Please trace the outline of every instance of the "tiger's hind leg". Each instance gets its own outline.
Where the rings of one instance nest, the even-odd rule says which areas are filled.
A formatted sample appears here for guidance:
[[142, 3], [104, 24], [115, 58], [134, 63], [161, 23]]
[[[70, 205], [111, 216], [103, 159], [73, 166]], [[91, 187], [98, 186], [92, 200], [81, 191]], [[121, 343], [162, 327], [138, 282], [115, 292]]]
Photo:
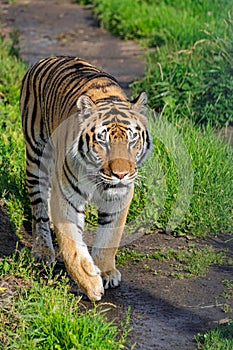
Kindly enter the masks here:
[[33, 240], [32, 253], [37, 261], [43, 261], [49, 265], [55, 261], [55, 254], [52, 241], [50, 227], [49, 210], [48, 206], [49, 196], [49, 177], [48, 164], [45, 165], [34, 158], [31, 162], [28, 156], [27, 160], [26, 181], [29, 193], [32, 213], [32, 232]]
[[53, 246], [50, 230], [50, 224], [49, 219], [46, 215], [46, 209], [42, 203], [41, 205], [37, 205], [37, 207], [32, 209], [33, 218], [32, 219], [32, 228], [33, 240], [32, 253], [36, 260], [37, 261], [43, 261], [50, 266], [55, 260], [55, 252]]

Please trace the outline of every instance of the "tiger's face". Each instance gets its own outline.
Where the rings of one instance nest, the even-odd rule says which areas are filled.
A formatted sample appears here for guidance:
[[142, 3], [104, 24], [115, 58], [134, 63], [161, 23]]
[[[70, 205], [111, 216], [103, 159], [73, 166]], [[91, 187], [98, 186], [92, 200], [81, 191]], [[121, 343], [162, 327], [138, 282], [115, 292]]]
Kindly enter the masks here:
[[105, 183], [113, 185], [127, 185], [134, 181], [137, 175], [137, 168], [143, 148], [143, 140], [139, 132], [133, 124], [130, 126], [118, 121], [116, 117], [116, 123], [112, 122], [97, 129], [96, 140], [94, 146], [97, 152], [97, 156], [100, 162], [99, 175]]
[[95, 168], [97, 174], [99, 179], [104, 186], [109, 187], [121, 188], [130, 185], [136, 179], [138, 172], [138, 166], [146, 157], [151, 149], [152, 143], [147, 127], [147, 121], [144, 115], [140, 112], [143, 110], [145, 101], [141, 101], [144, 96], [140, 100], [130, 105], [123, 102], [111, 104], [103, 103], [99, 106], [94, 105], [89, 98], [84, 102], [87, 108], [87, 103], [91, 105], [91, 111], [86, 109], [86, 118], [84, 118], [83, 131], [79, 138], [78, 151], [79, 155], [81, 155], [82, 161], [86, 163], [90, 169]]

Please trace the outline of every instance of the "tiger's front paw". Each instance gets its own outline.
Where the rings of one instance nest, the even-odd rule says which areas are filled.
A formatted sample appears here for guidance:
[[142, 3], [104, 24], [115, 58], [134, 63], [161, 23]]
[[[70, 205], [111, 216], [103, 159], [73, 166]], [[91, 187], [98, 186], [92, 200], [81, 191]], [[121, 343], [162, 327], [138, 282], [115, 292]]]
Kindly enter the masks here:
[[109, 272], [106, 272], [102, 273], [102, 277], [104, 289], [114, 288], [118, 287], [121, 281], [121, 273], [116, 269], [114, 269]]
[[91, 257], [86, 256], [78, 257], [76, 256], [74, 260], [69, 262], [65, 259], [66, 266], [69, 273], [74, 280], [78, 285], [82, 291], [82, 292], [86, 294], [89, 299], [93, 301], [100, 301], [104, 293], [103, 282], [102, 283], [101, 273], [98, 267], [94, 263]]
[[104, 293], [103, 282], [102, 283], [101, 273], [98, 267], [90, 260], [84, 257], [81, 261], [81, 266], [82, 270], [80, 278], [80, 284], [79, 282], [80, 287], [88, 297], [89, 299], [93, 301], [100, 301]]

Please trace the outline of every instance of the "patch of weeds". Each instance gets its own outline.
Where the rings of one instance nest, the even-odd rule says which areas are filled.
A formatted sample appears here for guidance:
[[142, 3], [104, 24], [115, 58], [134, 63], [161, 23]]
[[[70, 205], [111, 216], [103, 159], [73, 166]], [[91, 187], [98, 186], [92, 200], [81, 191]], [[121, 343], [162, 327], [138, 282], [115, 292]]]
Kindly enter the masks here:
[[226, 289], [222, 294], [223, 297], [227, 299], [229, 299], [233, 298], [233, 280], [225, 280], [223, 281], [223, 285], [224, 285]]
[[158, 275], [163, 273], [162, 269], [156, 269], [150, 266], [146, 263], [143, 265], [144, 270], [147, 272], [151, 273], [153, 275]]
[[233, 311], [233, 309], [231, 305], [227, 302], [225, 302], [222, 309], [224, 313], [232, 313]]
[[8, 257], [0, 258], [0, 277], [13, 276], [19, 277], [24, 279], [28, 279], [35, 278], [35, 280], [38, 273], [38, 267], [42, 265], [36, 264], [34, 260], [31, 256], [29, 249], [25, 248], [21, 249], [23, 250], [16, 250], [14, 254], [13, 255]]
[[167, 250], [166, 248], [162, 248], [162, 252], [157, 248], [156, 252], [150, 255], [151, 258], [161, 261], [165, 260], [169, 260], [171, 264], [171, 270], [168, 274], [178, 279], [186, 278], [190, 278], [200, 276], [204, 276], [211, 265], [216, 264], [222, 264], [225, 257], [226, 256], [224, 252], [220, 252], [216, 253], [212, 247], [200, 247], [193, 245], [185, 248], [181, 248], [177, 250], [171, 248]]
[[229, 313], [233, 312], [233, 309], [230, 303], [233, 299], [233, 280], [223, 280], [223, 282], [222, 282], [225, 288], [224, 292], [220, 295], [226, 300], [223, 306], [223, 310], [225, 313]]
[[118, 250], [116, 258], [117, 265], [124, 265], [128, 262], [130, 261], [131, 262], [137, 263], [149, 258], [149, 255], [147, 254], [138, 252], [132, 249], [124, 248], [119, 250]]
[[174, 273], [174, 277], [176, 277], [177, 272], [179, 277], [188, 277], [188, 278], [196, 276], [203, 276], [206, 274], [207, 270], [210, 266], [214, 264], [219, 265], [223, 264], [223, 260], [225, 259], [226, 255], [224, 252], [220, 252], [216, 253], [212, 247], [197, 248], [196, 246], [183, 250], [177, 251], [174, 255], [174, 259], [179, 263], [174, 266], [178, 271]]
[[195, 338], [199, 350], [232, 350], [233, 346], [233, 323], [231, 320], [231, 322], [221, 325], [220, 325], [212, 330], [204, 334], [198, 334]]

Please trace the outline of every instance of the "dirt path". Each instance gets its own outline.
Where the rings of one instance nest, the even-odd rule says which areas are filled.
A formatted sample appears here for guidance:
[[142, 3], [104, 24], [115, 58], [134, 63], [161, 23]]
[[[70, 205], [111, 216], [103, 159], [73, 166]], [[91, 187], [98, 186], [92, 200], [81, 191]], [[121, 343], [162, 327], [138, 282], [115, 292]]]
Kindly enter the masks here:
[[98, 23], [93, 17], [91, 11], [84, 6], [78, 5], [71, 1], [53, 0], [46, 1], [40, 0], [17, 0], [15, 4], [7, 5], [8, 1], [3, 1], [1, 8], [1, 14], [2, 32], [6, 33], [15, 28], [18, 32], [20, 41], [21, 55], [25, 62], [32, 64], [42, 58], [53, 55], [71, 55], [80, 57], [105, 70], [115, 76], [123, 87], [127, 89], [129, 84], [137, 77], [141, 76], [144, 70], [143, 53], [139, 46], [132, 41], [123, 41], [111, 36], [108, 32], [98, 27]]
[[[149, 270], [145, 270], [144, 263], [140, 262], [132, 262], [121, 268], [123, 279], [122, 284], [118, 289], [107, 291], [104, 301], [108, 301], [115, 304], [117, 308], [110, 312], [109, 316], [121, 319], [130, 304], [131, 308], [133, 330], [131, 334], [131, 345], [136, 344], [134, 349], [187, 350], [197, 349], [193, 337], [199, 332], [203, 332], [213, 325], [233, 317], [232, 313], [224, 314], [222, 310], [225, 301], [221, 295], [224, 289], [222, 281], [226, 279], [232, 279], [233, 268], [229, 265], [212, 267], [208, 272], [207, 276], [202, 278], [177, 280], [169, 275], [168, 270], [174, 267], [165, 262], [158, 262], [154, 261]], [[143, 74], [144, 66], [142, 50], [133, 42], [124, 42], [99, 28], [90, 11], [83, 7], [69, 1], [53, 0], [46, 1], [30, 0], [18, 0], [9, 6], [7, 1], [0, 1], [0, 7], [2, 30], [5, 34], [14, 29], [18, 30], [22, 57], [27, 63], [31, 64], [43, 57], [54, 54], [69, 55], [76, 55], [86, 59], [114, 75], [128, 92], [128, 84]], [[155, 233], [138, 238], [130, 247], [139, 251], [150, 252], [153, 247], [167, 246], [185, 248], [190, 243], [184, 238], [175, 239], [169, 235]], [[5, 235], [9, 228], [9, 221], [5, 212], [0, 210], [0, 244], [4, 249], [0, 253], [6, 254], [11, 252], [15, 247], [16, 238], [11, 237], [8, 241], [12, 242], [12, 247], [4, 245]], [[217, 250], [227, 250], [228, 257], [233, 258], [233, 241], [226, 243], [227, 236], [222, 238], [209, 240], [208, 244], [212, 246]], [[158, 275], [151, 272], [159, 271]], [[199, 240], [196, 244], [203, 244]], [[74, 292], [78, 291], [74, 285]]]

